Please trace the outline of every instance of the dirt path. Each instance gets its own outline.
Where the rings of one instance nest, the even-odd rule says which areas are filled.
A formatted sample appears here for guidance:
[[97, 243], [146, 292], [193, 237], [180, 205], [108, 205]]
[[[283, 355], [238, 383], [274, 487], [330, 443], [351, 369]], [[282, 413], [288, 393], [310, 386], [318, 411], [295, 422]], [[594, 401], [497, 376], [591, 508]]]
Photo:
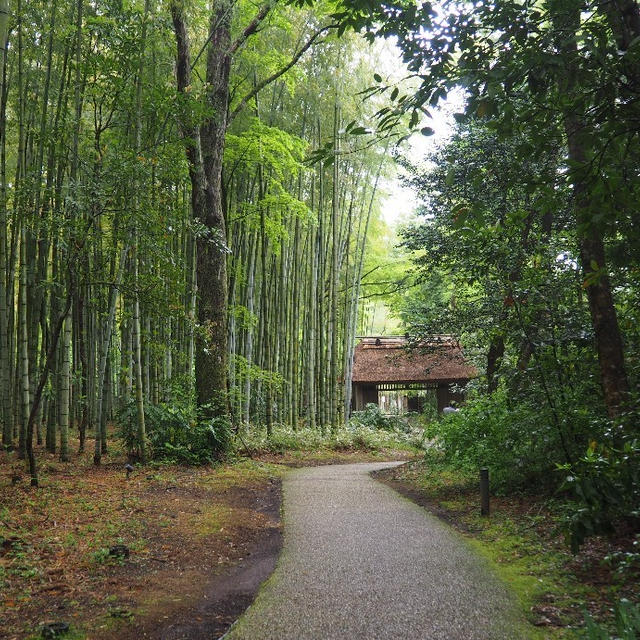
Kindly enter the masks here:
[[436, 518], [371, 478], [368, 473], [395, 463], [370, 463], [304, 469], [290, 473], [284, 480], [285, 544], [276, 571], [261, 591], [255, 603], [225, 637], [229, 640], [276, 640], [383, 639], [477, 640], [527, 638], [525, 623], [518, 618], [517, 607], [504, 585], [495, 578], [481, 559], [475, 556], [460, 537]]

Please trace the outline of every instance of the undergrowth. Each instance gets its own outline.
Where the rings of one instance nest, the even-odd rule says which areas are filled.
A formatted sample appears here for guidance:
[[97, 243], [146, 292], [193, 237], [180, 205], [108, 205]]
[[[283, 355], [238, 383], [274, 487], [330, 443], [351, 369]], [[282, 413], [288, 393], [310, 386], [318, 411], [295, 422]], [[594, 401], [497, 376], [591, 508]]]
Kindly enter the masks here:
[[[149, 404], [144, 408], [147, 440], [146, 447], [150, 458], [165, 462], [195, 465], [205, 464], [221, 459], [229, 451], [231, 434], [228, 420], [224, 418], [210, 418], [206, 416], [207, 407], [198, 409], [186, 402], [174, 402], [155, 405]], [[138, 412], [136, 402], [132, 401], [119, 413], [117, 434], [121, 439], [130, 458], [137, 459], [140, 455], [137, 431]]]
[[246, 449], [254, 453], [265, 452], [282, 454], [288, 451], [317, 451], [321, 450], [338, 451], [347, 451], [360, 450], [373, 452], [388, 449], [411, 450], [419, 446], [419, 437], [412, 438], [398, 432], [377, 431], [363, 427], [352, 429], [342, 427], [333, 432], [328, 429], [324, 435], [321, 430], [306, 427], [295, 430], [286, 425], [275, 425], [270, 436], [266, 433], [266, 429], [243, 429], [237, 442], [238, 451]]
[[358, 451], [374, 452], [386, 450], [416, 450], [422, 448], [422, 431], [418, 429], [401, 430], [384, 428], [379, 429], [353, 422], [335, 430], [304, 427], [295, 430], [287, 425], [274, 425], [271, 435], [267, 434], [266, 429], [244, 428], [240, 430], [236, 445], [239, 452], [247, 449], [251, 452], [266, 452], [280, 454], [290, 451]]

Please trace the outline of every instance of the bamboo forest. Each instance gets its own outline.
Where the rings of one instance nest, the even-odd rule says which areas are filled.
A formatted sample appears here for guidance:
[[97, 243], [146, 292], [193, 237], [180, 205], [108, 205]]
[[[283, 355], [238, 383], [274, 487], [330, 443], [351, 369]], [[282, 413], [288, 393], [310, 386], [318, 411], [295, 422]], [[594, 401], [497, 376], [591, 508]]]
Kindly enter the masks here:
[[[640, 638], [640, 441], [639, 437], [640, 315], [640, 6], [636, 0], [392, 0], [0, 0], [0, 638], [266, 638]], [[469, 548], [397, 500], [384, 484], [413, 500], [475, 543]], [[486, 558], [490, 585], [456, 605], [445, 575], [454, 571], [461, 594], [474, 593]], [[395, 513], [404, 559], [375, 545], [396, 534], [378, 513]], [[422, 564], [428, 539], [441, 544], [445, 571]], [[342, 609], [328, 596], [306, 603], [309, 579], [326, 594], [350, 592]], [[410, 602], [421, 601], [392, 628], [399, 592]], [[314, 557], [321, 567], [338, 561], [346, 570], [313, 575]], [[310, 546], [299, 569], [297, 534]], [[425, 592], [438, 605], [422, 611]], [[343, 541], [332, 555], [321, 545]]]
[[[144, 458], [144, 406], [192, 396], [217, 415], [229, 415], [233, 421], [295, 424], [303, 418], [311, 425], [336, 425], [343, 409], [337, 382], [355, 340], [366, 240], [379, 224], [375, 189], [389, 162], [382, 141], [358, 150], [359, 138], [342, 141], [340, 131], [364, 109], [356, 95], [370, 77], [362, 44], [350, 39], [324, 41], [335, 27], [312, 14], [285, 8], [270, 18], [269, 36], [234, 42], [234, 75], [226, 80], [230, 113], [218, 124], [204, 100], [212, 63], [190, 46], [185, 15], [177, 5], [167, 8], [112, 5], [103, 7], [65, 6], [16, 6], [15, 45], [8, 50], [6, 69], [2, 246], [3, 300], [18, 301], [2, 308], [3, 371], [2, 375], [3, 441], [8, 446], [19, 440], [19, 452], [32, 451], [32, 438], [69, 458], [69, 426], [76, 426], [81, 449], [88, 433], [96, 433], [95, 463], [107, 447], [107, 422], [121, 409], [135, 402], [139, 455]], [[312, 145], [329, 140], [342, 154], [332, 166], [306, 167], [305, 156]], [[188, 17], [195, 27], [206, 29], [206, 7]], [[342, 64], [361, 75], [360, 86], [347, 84]], [[286, 77], [282, 68], [295, 57], [303, 59]], [[201, 204], [198, 188], [215, 201]], [[209, 155], [205, 146], [225, 143]], [[230, 23], [218, 27], [228, 34]]]

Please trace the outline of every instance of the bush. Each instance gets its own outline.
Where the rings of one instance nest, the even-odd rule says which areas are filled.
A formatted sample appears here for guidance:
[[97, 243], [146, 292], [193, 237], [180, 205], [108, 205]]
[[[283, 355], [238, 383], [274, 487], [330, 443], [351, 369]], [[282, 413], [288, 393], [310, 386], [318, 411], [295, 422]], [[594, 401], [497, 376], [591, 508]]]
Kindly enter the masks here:
[[591, 442], [586, 453], [574, 465], [566, 464], [559, 467], [567, 473], [563, 487], [570, 489], [576, 499], [576, 506], [570, 509], [565, 522], [565, 530], [573, 551], [576, 553], [586, 538], [593, 535], [613, 533], [615, 521], [626, 520], [632, 522], [637, 529], [640, 519], [640, 440], [630, 439], [618, 448], [602, 443]]
[[[156, 405], [145, 405], [145, 420], [147, 439], [148, 457], [152, 459], [188, 464], [204, 464], [219, 459], [230, 449], [231, 433], [229, 422], [224, 418], [207, 418], [203, 415], [207, 408], [197, 410], [189, 405], [181, 404], [162, 404]], [[137, 431], [137, 407], [134, 400], [119, 414], [118, 425], [118, 435], [122, 440], [130, 456], [136, 457], [138, 452]]]
[[532, 398], [509, 403], [506, 392], [501, 389], [489, 396], [484, 395], [471, 398], [460, 411], [442, 416], [440, 420], [429, 425], [425, 432], [426, 437], [433, 440], [431, 454], [439, 451], [446, 461], [466, 470], [475, 471], [482, 467], [490, 468], [492, 489], [502, 493], [535, 488], [535, 490], [556, 488], [561, 479], [556, 472], [557, 465], [567, 463], [567, 452], [573, 457], [578, 448], [586, 446], [587, 434], [593, 430], [593, 423], [597, 421], [597, 429], [602, 430], [599, 416], [595, 416], [583, 407], [567, 398], [563, 404], [557, 404], [553, 411], [543, 404], [537, 403]]
[[354, 412], [349, 422], [349, 428], [354, 429], [362, 427], [372, 429], [391, 431], [401, 431], [408, 434], [411, 430], [409, 418], [412, 414], [396, 415], [384, 415], [376, 403], [368, 403], [364, 410]]
[[504, 390], [471, 399], [461, 411], [443, 416], [439, 421], [428, 426], [425, 435], [433, 441], [427, 455], [440, 458], [457, 468], [473, 472], [484, 466], [490, 469], [492, 490], [501, 493], [523, 490], [541, 493], [559, 490], [572, 493], [573, 501], [567, 501], [563, 529], [574, 553], [589, 536], [612, 533], [617, 522], [624, 521], [637, 530], [640, 523], [640, 440], [629, 436], [625, 442], [620, 434], [632, 431], [632, 427], [619, 427], [614, 437], [610, 420], [582, 398], [578, 387], [573, 396], [566, 388], [562, 397], [557, 397], [552, 408], [531, 398], [509, 403]]

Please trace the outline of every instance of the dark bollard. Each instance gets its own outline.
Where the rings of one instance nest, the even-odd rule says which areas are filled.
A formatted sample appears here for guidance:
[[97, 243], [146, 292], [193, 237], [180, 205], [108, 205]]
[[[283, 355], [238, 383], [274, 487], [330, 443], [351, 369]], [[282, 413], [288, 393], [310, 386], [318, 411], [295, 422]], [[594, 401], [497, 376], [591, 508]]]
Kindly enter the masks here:
[[481, 468], [480, 471], [480, 486], [481, 508], [481, 516], [487, 516], [490, 514], [489, 491], [489, 472], [487, 468]]
[[42, 628], [41, 637], [44, 639], [53, 639], [64, 636], [69, 633], [70, 629], [69, 623], [63, 622], [56, 622], [45, 624]]

